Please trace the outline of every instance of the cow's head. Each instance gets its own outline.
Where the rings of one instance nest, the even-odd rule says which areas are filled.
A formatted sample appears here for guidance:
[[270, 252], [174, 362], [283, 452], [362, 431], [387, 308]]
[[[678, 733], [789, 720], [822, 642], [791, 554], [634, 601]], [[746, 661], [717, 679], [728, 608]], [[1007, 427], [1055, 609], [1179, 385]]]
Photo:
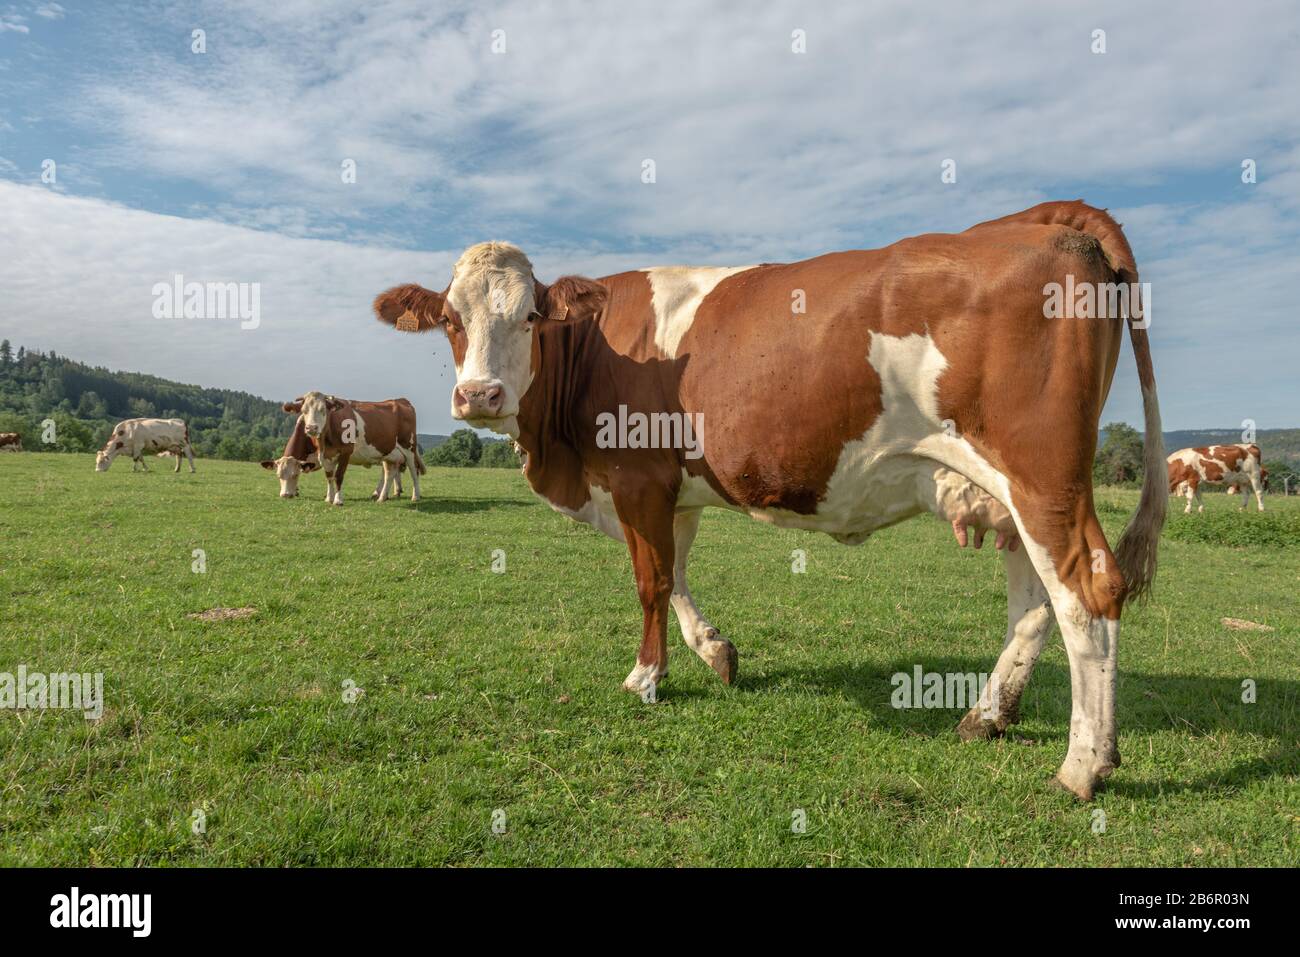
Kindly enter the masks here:
[[519, 406], [537, 371], [539, 326], [545, 322], [576, 321], [598, 315], [608, 294], [601, 284], [580, 277], [566, 276], [545, 287], [534, 278], [531, 264], [522, 251], [509, 243], [491, 242], [470, 247], [455, 264], [451, 285], [441, 294], [412, 283], [382, 292], [373, 305], [378, 318], [404, 332], [423, 332], [442, 326], [448, 337], [458, 377], [450, 400], [453, 418], [517, 437]]
[[292, 498], [298, 496], [298, 482], [301, 475], [314, 470], [319, 466], [314, 460], [301, 461], [292, 456], [286, 455], [274, 460], [264, 460], [260, 463], [263, 468], [274, 471], [280, 483], [280, 498]]
[[95, 468], [96, 472], [104, 472], [108, 470], [118, 450], [124, 447], [124, 443], [116, 438], [116, 433], [110, 439], [108, 444], [102, 449], [96, 452], [96, 461]]
[[300, 414], [306, 434], [310, 437], [319, 437], [325, 430], [330, 412], [342, 407], [344, 403], [332, 395], [326, 395], [317, 391], [310, 391], [291, 402], [284, 403], [282, 407], [285, 412]]

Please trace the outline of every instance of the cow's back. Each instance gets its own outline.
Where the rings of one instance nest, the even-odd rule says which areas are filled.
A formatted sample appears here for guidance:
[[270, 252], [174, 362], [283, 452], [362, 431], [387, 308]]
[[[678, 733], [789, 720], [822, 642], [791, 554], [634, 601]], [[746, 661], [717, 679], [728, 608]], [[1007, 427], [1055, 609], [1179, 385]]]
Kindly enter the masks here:
[[[881, 449], [906, 443], [944, 419], [974, 441], [999, 423], [1019, 421], [1026, 409], [1046, 404], [1071, 413], [1081, 395], [1103, 402], [1117, 360], [1123, 324], [1045, 319], [1043, 286], [1072, 274], [1078, 282], [1115, 280], [1097, 241], [1065, 225], [1014, 221], [989, 224], [958, 234], [932, 234], [904, 240], [882, 249], [833, 253], [796, 263], [754, 266], [725, 276], [700, 300], [687, 324], [678, 315], [670, 349], [664, 349], [664, 324], [672, 319], [673, 290], [655, 289], [655, 269], [602, 279], [612, 293], [601, 326], [618, 368], [619, 391], [668, 410], [704, 415], [708, 466], [729, 498], [744, 505], [809, 510], [823, 493], [847, 442], [863, 439], [879, 442]], [[1085, 416], [1065, 414], [1078, 435], [1061, 436], [1089, 455], [1097, 440]], [[1033, 458], [1040, 436], [1004, 436], [1026, 459]], [[899, 413], [881, 423], [886, 407]]]

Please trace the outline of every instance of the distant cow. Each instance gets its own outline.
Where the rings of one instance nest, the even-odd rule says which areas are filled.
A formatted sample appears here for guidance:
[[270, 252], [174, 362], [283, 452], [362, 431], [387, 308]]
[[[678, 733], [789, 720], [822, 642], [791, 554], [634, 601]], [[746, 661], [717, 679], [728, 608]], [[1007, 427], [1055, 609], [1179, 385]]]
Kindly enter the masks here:
[[411, 501], [419, 501], [419, 476], [426, 471], [416, 445], [416, 413], [410, 402], [404, 398], [374, 402], [355, 402], [312, 391], [282, 406], [284, 411], [298, 415], [305, 436], [316, 454], [327, 479], [326, 501], [335, 505], [343, 505], [342, 486], [348, 465], [353, 462], [365, 466], [380, 464], [385, 468], [374, 498], [381, 502], [389, 498], [389, 481], [404, 466], [410, 471], [413, 489]]
[[1005, 642], [994, 672], [1000, 690], [959, 723], [963, 738], [998, 736], [1019, 719], [1018, 701], [1056, 616], [1069, 659], [1073, 700], [1067, 753], [1057, 779], [1085, 800], [1119, 764], [1115, 719], [1117, 650], [1122, 606], [1152, 583], [1167, 500], [1158, 472], [1164, 456], [1146, 322], [1128, 324], [1145, 411], [1145, 482], [1138, 509], [1113, 553], [1094, 510], [1091, 477], [1098, 423], [1119, 358], [1126, 308], [1102, 318], [1046, 318], [1044, 294], [1050, 288], [1139, 289], [1137, 266], [1121, 228], [1106, 212], [1073, 202], [1046, 204], [957, 233], [916, 236], [883, 249], [831, 253], [804, 262], [734, 267], [657, 267], [593, 280], [569, 275], [543, 284], [520, 249], [504, 242], [480, 243], [461, 255], [443, 294], [410, 283], [379, 294], [374, 305], [379, 319], [405, 332], [445, 330], [458, 377], [451, 398], [452, 417], [513, 436], [524, 450], [526, 480], [552, 507], [627, 543], [643, 613], [640, 652], [623, 686], [650, 701], [669, 664], [666, 630], [671, 606], [688, 645], [729, 684], [736, 674], [737, 650], [701, 615], [686, 585], [687, 558], [704, 507], [728, 508], [779, 526], [821, 531], [849, 544], [927, 510], [949, 522], [1018, 535], [1018, 549], [1004, 548], [1008, 582]]
[[1258, 445], [1239, 443], [1185, 449], [1172, 453], [1167, 460], [1169, 494], [1186, 496], [1185, 514], [1191, 512], [1194, 499], [1198, 513], [1204, 511], [1200, 488], [1202, 484], [1225, 482], [1232, 488], [1240, 488], [1242, 510], [1249, 504], [1249, 489], [1253, 489], [1259, 512], [1264, 510], [1262, 498], [1266, 473], [1261, 467], [1261, 453]]
[[96, 454], [96, 471], [101, 472], [107, 471], [115, 457], [121, 454], [129, 455], [133, 462], [132, 472], [140, 468], [147, 472], [147, 465], [143, 458], [144, 454], [162, 451], [174, 452], [177, 456], [174, 472], [179, 472], [181, 467], [181, 454], [188, 458], [191, 472], [195, 471], [194, 456], [190, 443], [187, 423], [180, 419], [137, 418], [125, 420], [117, 424], [103, 449]]
[[0, 433], [0, 451], [6, 451], [19, 452], [23, 451], [21, 443], [21, 436], [17, 433], [10, 432]]
[[[280, 497], [291, 498], [298, 496], [298, 482], [301, 475], [319, 469], [318, 453], [305, 432], [301, 415], [295, 421], [294, 428], [286, 444], [281, 457], [275, 460], [264, 460], [260, 463], [263, 468], [274, 471], [280, 482]], [[371, 497], [378, 500], [382, 494], [386, 498], [402, 495], [401, 473], [406, 468], [404, 460], [392, 471], [385, 463], [379, 483]], [[372, 463], [360, 463], [369, 468]]]

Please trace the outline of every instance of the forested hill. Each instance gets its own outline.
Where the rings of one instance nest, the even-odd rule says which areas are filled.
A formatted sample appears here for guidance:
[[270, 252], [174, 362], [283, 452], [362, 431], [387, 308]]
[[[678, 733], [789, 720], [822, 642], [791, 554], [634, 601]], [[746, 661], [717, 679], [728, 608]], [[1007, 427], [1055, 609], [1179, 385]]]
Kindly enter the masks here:
[[[279, 403], [243, 392], [178, 383], [154, 376], [90, 366], [55, 354], [14, 350], [7, 340], [0, 342], [0, 431], [20, 432], [26, 449], [33, 450], [88, 452], [102, 447], [116, 422], [131, 417], [185, 418], [196, 453], [202, 456], [239, 460], [255, 460], [278, 457], [294, 421], [282, 411]], [[42, 443], [42, 421], [53, 419], [56, 443]]]
[[[137, 417], [182, 418], [188, 423], [193, 448], [200, 457], [255, 461], [279, 457], [295, 420], [281, 409], [280, 403], [243, 392], [184, 384], [149, 375], [93, 367], [55, 354], [13, 349], [8, 339], [0, 342], [0, 432], [19, 432], [25, 449], [32, 451], [92, 452], [103, 446], [117, 421]], [[417, 435], [428, 464], [465, 467], [517, 467], [518, 462], [510, 442], [497, 439], [482, 439], [466, 428], [453, 435]], [[54, 442], [44, 442], [46, 420], [54, 421]]]

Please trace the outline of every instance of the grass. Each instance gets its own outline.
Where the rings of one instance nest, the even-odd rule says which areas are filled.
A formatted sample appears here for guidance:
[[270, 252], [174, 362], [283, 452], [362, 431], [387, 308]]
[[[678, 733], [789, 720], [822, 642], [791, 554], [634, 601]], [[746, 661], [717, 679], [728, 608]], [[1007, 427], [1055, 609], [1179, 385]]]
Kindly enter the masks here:
[[[1198, 519], [1173, 514], [1154, 601], [1125, 614], [1119, 693], [1121, 767], [1094, 804], [1084, 806], [1048, 783], [1065, 752], [1070, 700], [1067, 660], [1055, 633], [1022, 702], [1023, 722], [1006, 741], [961, 744], [953, 733], [959, 711], [892, 709], [890, 675], [899, 671], [986, 672], [997, 657], [1005, 623], [1003, 571], [991, 551], [959, 551], [945, 526], [927, 517], [884, 532], [859, 549], [709, 511], [693, 553], [692, 589], [703, 611], [740, 648], [740, 681], [725, 688], [671, 627], [672, 671], [653, 706], [619, 690], [639, 644], [640, 614], [625, 548], [541, 505], [513, 470], [433, 470], [424, 482], [426, 501], [373, 504], [358, 497], [372, 473], [361, 473], [345, 508], [326, 507], [319, 475], [306, 479], [304, 498], [278, 500], [275, 479], [253, 464], [200, 460], [198, 473], [134, 475], [124, 462], [97, 476], [89, 456], [26, 453], [0, 458], [0, 670], [104, 672], [106, 711], [97, 722], [68, 711], [0, 711], [0, 865], [1294, 865], [1300, 824], [1300, 569], [1293, 540], [1300, 499], [1267, 498], [1268, 513], [1239, 515], [1227, 497], [1210, 495], [1196, 536], [1178, 531]], [[1106, 490], [1099, 509], [1113, 540], [1135, 496]], [[186, 616], [219, 606], [256, 608], [246, 620], [198, 621]], [[1223, 616], [1263, 623], [1273, 631], [1227, 630]], [[807, 550], [807, 573], [791, 574], [793, 549]], [[1241, 703], [1243, 680], [1256, 681], [1258, 702]], [[206, 573], [192, 572], [194, 548], [206, 552]], [[492, 573], [494, 549], [505, 552], [505, 573]], [[205, 834], [192, 832], [195, 809], [206, 814]], [[1267, 545], [1239, 547], [1252, 528]], [[344, 681], [364, 691], [347, 702]], [[801, 809], [807, 832], [791, 831]]]

